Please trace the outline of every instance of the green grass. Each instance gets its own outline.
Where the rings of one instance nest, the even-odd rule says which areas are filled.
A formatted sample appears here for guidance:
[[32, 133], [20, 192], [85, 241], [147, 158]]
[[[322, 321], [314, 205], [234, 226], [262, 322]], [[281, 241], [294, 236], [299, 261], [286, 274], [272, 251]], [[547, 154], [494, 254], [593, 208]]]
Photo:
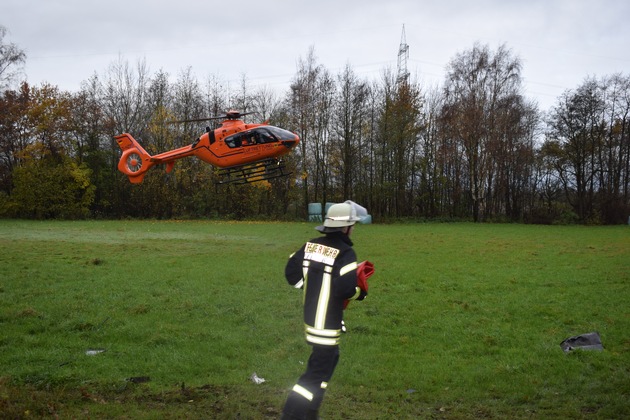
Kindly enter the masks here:
[[[277, 418], [288, 390], [302, 372], [310, 351], [302, 337], [301, 294], [287, 285], [282, 275], [286, 259], [302, 242], [318, 234], [310, 223], [245, 223], [125, 221], [87, 222], [46, 222], [0, 221], [0, 413], [2, 417], [119, 418]], [[358, 257], [374, 262], [377, 271], [370, 281], [370, 294], [364, 302], [352, 302], [345, 315], [349, 333], [342, 338], [341, 359], [320, 412], [324, 418], [380, 419], [385, 418], [630, 418], [630, 228], [459, 224], [360, 225], [353, 236]], [[558, 344], [567, 337], [592, 331], [599, 331], [606, 351], [563, 353]], [[248, 379], [254, 371], [267, 381], [257, 386]], [[86, 355], [90, 349], [105, 349], [101, 354]], [[128, 378], [148, 378], [148, 382], [134, 383]]]

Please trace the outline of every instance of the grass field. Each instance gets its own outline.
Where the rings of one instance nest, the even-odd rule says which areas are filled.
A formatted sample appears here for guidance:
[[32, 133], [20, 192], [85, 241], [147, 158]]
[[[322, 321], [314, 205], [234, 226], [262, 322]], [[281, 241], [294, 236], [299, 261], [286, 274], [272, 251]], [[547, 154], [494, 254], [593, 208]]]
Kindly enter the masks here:
[[[316, 233], [311, 223], [225, 223], [198, 221], [33, 222], [0, 220], [0, 418], [185, 418], [252, 419], [277, 418], [289, 389], [303, 370], [310, 351], [302, 337], [301, 294], [287, 285], [282, 275], [287, 256]], [[327, 392], [320, 415], [330, 419], [490, 418], [630, 418], [630, 228], [459, 224], [360, 225], [353, 236], [358, 259], [368, 259], [376, 265], [367, 300], [351, 303], [345, 314], [349, 332], [342, 338], [340, 363]], [[598, 330], [606, 350], [599, 352], [576, 351], [565, 354], [559, 345], [563, 338]], [[257, 385], [249, 379], [254, 372], [266, 382]]]

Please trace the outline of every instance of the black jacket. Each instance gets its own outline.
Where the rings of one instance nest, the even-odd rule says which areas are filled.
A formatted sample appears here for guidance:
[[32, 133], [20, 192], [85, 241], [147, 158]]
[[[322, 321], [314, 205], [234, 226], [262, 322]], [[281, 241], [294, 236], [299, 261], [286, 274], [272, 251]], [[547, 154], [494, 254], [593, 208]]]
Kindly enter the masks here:
[[340, 232], [334, 232], [311, 240], [304, 245], [290, 257], [285, 269], [285, 275], [289, 284], [297, 288], [304, 288], [304, 316], [306, 339], [310, 344], [330, 346], [338, 345], [341, 333], [344, 303], [346, 299], [361, 299], [365, 296], [357, 285], [357, 258], [352, 246], [352, 242], [348, 236]]

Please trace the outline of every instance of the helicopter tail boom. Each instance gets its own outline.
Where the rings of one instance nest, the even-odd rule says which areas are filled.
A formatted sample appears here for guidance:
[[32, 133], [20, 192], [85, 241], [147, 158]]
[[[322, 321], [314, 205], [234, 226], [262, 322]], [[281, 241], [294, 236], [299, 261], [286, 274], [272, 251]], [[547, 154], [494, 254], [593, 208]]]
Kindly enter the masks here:
[[129, 133], [124, 133], [115, 137], [116, 141], [123, 152], [118, 164], [118, 169], [128, 177], [131, 183], [141, 183], [147, 170], [152, 167], [155, 163], [152, 158], [136, 140]]

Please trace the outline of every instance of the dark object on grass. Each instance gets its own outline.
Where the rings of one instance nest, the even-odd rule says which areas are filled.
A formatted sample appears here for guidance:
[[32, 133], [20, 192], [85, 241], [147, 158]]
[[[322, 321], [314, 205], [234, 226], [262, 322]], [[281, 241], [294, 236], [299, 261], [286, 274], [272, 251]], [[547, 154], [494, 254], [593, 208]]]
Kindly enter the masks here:
[[576, 349], [603, 351], [603, 346], [598, 332], [591, 332], [584, 334], [565, 339], [560, 345], [563, 351], [566, 353]]
[[146, 376], [137, 376], [139, 377], [134, 377], [126, 378], [126, 381], [133, 383], [143, 383], [148, 382], [150, 381], [150, 377]]

